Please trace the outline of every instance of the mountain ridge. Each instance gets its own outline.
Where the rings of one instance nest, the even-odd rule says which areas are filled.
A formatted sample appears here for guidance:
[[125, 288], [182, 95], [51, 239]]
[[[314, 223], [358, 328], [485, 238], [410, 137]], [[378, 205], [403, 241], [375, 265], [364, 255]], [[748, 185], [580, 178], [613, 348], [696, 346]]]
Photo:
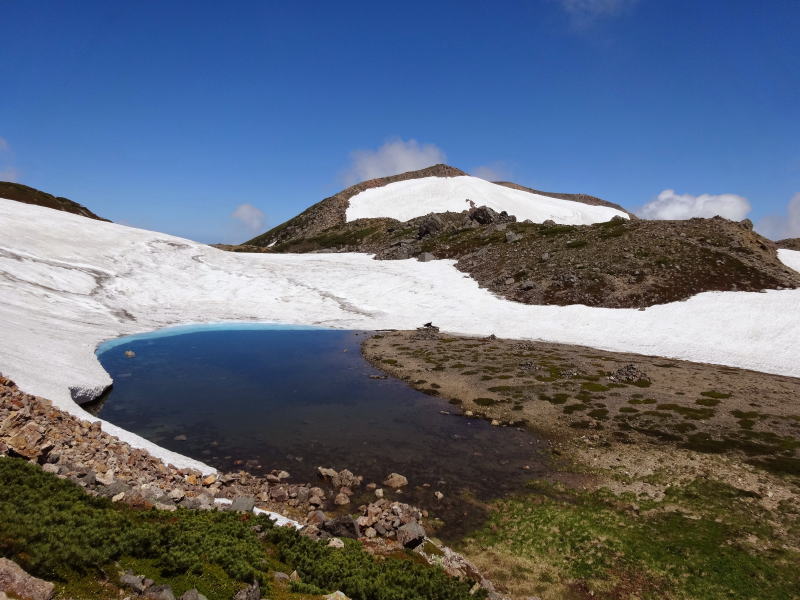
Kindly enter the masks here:
[[[265, 247], [294, 242], [317, 235], [328, 229], [347, 223], [346, 212], [351, 198], [364, 191], [398, 182], [429, 177], [453, 177], [470, 176], [465, 171], [445, 164], [438, 164], [426, 168], [360, 182], [314, 204], [296, 216], [273, 228], [245, 242], [240, 246], [254, 246]], [[618, 205], [590, 195], [542, 192], [515, 183], [505, 182], [490, 182], [507, 188], [593, 206], [604, 206], [622, 211], [632, 218], [637, 218], [631, 212]]]
[[71, 213], [97, 220], [109, 222], [109, 220], [99, 216], [86, 207], [65, 197], [58, 197], [48, 193], [26, 185], [14, 182], [0, 181], [0, 198], [17, 201], [22, 203], [35, 205]]

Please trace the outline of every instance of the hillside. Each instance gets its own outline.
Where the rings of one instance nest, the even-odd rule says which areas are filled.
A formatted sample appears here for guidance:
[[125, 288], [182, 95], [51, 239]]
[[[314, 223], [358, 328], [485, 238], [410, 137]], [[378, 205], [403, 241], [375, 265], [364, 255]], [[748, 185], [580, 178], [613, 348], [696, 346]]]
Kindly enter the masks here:
[[102, 221], [109, 221], [97, 215], [84, 206], [64, 197], [57, 197], [50, 194], [22, 184], [11, 182], [0, 182], [0, 198], [2, 198], [76, 214], [85, 217]]
[[[648, 221], [637, 219], [619, 207], [587, 195], [579, 205], [571, 195], [533, 196], [523, 189], [524, 197], [508, 197], [493, 188], [522, 188], [511, 183], [495, 184], [462, 176], [454, 169], [447, 177], [429, 175], [444, 166], [425, 171], [402, 174], [397, 181], [372, 180], [338, 194], [336, 219], [331, 219], [333, 202], [324, 200], [294, 219], [248, 242], [249, 246], [223, 248], [235, 251], [269, 251], [283, 253], [329, 252], [366, 252], [380, 259], [454, 259], [457, 268], [500, 297], [527, 304], [563, 305], [576, 304], [614, 308], [640, 308], [682, 300], [707, 291], [756, 291], [799, 287], [800, 277], [778, 259], [776, 244], [754, 232], [749, 221], [736, 223], [720, 218], [679, 221]], [[491, 206], [470, 207], [464, 200], [486, 200]], [[522, 221], [527, 211], [538, 212], [539, 222]], [[323, 213], [335, 224], [320, 230]], [[311, 227], [303, 226], [305, 215], [317, 216]], [[497, 211], [503, 207], [518, 212], [517, 216]], [[604, 216], [592, 210], [611, 211]], [[545, 214], [559, 218], [540, 219]], [[585, 207], [577, 214], [574, 206]]]
[[[386, 187], [396, 183], [417, 180], [438, 178], [445, 181], [457, 178], [464, 178], [477, 181], [479, 185], [496, 187], [495, 194], [502, 194], [509, 189], [527, 193], [531, 206], [535, 205], [538, 196], [539, 200], [554, 199], [577, 203], [577, 210], [582, 205], [603, 207], [624, 213], [629, 218], [633, 216], [619, 206], [594, 197], [581, 194], [556, 194], [535, 190], [507, 182], [492, 183], [470, 177], [459, 169], [447, 165], [439, 164], [427, 168], [361, 182], [346, 189], [313, 205], [297, 216], [274, 228], [244, 243], [243, 245], [267, 247], [274, 245], [296, 242], [315, 236], [326, 230], [344, 225], [348, 222], [361, 217], [348, 214], [352, 199], [368, 191]], [[470, 196], [468, 191], [466, 197], [462, 194], [455, 197], [455, 210], [459, 211], [468, 206], [465, 200]], [[473, 195], [473, 201], [479, 204], [486, 204], [487, 198]], [[430, 207], [412, 216], [419, 216], [433, 211]], [[608, 218], [614, 215], [610, 213]]]
[[800, 238], [787, 238], [776, 242], [776, 245], [780, 248], [791, 250], [800, 250]]

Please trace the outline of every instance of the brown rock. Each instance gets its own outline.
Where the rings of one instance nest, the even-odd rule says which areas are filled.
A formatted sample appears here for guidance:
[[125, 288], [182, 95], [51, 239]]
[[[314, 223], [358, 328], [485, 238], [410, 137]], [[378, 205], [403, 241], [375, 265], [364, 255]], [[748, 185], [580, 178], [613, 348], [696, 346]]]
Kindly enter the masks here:
[[53, 597], [54, 591], [54, 585], [50, 583], [32, 576], [27, 573], [13, 561], [4, 558], [0, 558], [0, 591], [9, 595], [26, 600], [49, 600]]

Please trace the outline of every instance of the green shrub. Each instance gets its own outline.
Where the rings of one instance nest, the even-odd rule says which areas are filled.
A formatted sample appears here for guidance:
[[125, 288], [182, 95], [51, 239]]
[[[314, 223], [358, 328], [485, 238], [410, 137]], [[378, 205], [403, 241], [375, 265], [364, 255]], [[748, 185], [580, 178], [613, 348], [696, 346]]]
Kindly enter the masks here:
[[484, 596], [469, 594], [470, 584], [447, 576], [442, 570], [413, 560], [412, 555], [380, 560], [370, 555], [355, 541], [347, 540], [344, 549], [333, 549], [302, 536], [294, 529], [276, 527], [265, 517], [230, 512], [178, 510], [174, 512], [136, 509], [87, 495], [77, 485], [44, 472], [36, 466], [18, 459], [0, 458], [0, 556], [11, 558], [32, 574], [49, 580], [76, 581], [100, 571], [118, 562], [140, 571], [146, 567], [148, 577], [173, 585], [178, 592], [193, 583], [212, 600], [231, 597], [222, 591], [256, 579], [267, 583], [271, 566], [298, 570], [302, 578], [302, 593], [341, 590], [354, 600], [465, 600]]

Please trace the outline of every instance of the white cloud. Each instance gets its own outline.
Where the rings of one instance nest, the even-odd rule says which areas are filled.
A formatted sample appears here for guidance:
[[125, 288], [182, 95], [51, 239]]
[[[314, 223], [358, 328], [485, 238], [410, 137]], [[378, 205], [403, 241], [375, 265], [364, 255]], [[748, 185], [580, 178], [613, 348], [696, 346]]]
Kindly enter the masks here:
[[627, 10], [638, 2], [638, 0], [555, 0], [568, 15], [574, 26], [583, 27], [588, 26], [600, 19], [615, 16], [620, 14]]
[[471, 170], [471, 175], [490, 181], [507, 181], [511, 179], [511, 170], [506, 164], [501, 161], [497, 161], [479, 166]]
[[778, 240], [789, 238], [800, 237], [800, 193], [796, 193], [790, 200], [787, 207], [787, 211], [785, 215], [769, 215], [760, 220], [756, 226], [756, 230], [764, 236], [774, 240]]
[[376, 150], [358, 150], [351, 153], [351, 165], [344, 175], [345, 183], [349, 185], [358, 182], [419, 169], [437, 164], [446, 162], [446, 155], [440, 148], [433, 144], [421, 144], [414, 139], [406, 140], [399, 139], [386, 142]]
[[260, 232], [265, 228], [266, 221], [264, 212], [252, 205], [247, 203], [237, 206], [230, 216], [240, 222], [249, 232], [256, 233]]
[[647, 219], [662, 219], [673, 220], [688, 219], [694, 217], [710, 218], [716, 216], [720, 216], [736, 221], [744, 219], [750, 211], [751, 207], [749, 202], [746, 198], [733, 194], [702, 194], [698, 196], [694, 196], [687, 194], [678, 194], [673, 190], [669, 189], [661, 192], [656, 199], [642, 207], [637, 213], [641, 217]]
[[9, 158], [4, 158], [4, 155], [10, 156], [11, 152], [10, 146], [5, 138], [0, 137], [0, 181], [17, 181], [20, 173], [9, 161]]
[[20, 174], [18, 170], [11, 166], [8, 166], [0, 168], [0, 181], [5, 181], [16, 182], [18, 179]]

